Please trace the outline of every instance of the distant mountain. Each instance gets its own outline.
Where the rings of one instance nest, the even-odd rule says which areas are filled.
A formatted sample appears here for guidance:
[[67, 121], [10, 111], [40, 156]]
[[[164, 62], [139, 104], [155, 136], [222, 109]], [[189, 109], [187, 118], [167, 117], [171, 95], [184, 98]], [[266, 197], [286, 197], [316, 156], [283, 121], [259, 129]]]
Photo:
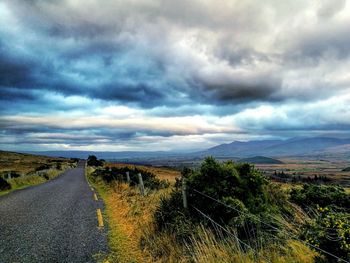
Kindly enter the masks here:
[[259, 149], [263, 149], [277, 145], [281, 143], [283, 141], [277, 140], [264, 140], [260, 141], [249, 141], [247, 142], [235, 141], [231, 143], [227, 144], [223, 144], [210, 148], [207, 150], [200, 152], [199, 153], [199, 154], [204, 155], [211, 155], [219, 157], [242, 156], [253, 156], [257, 154]]
[[283, 164], [283, 162], [277, 159], [267, 157], [263, 156], [256, 156], [247, 158], [239, 159], [238, 162], [244, 163], [261, 164]]
[[117, 152], [91, 151], [55, 151], [25, 152], [27, 153], [54, 157], [77, 158], [85, 159], [90, 155], [96, 155], [99, 159], [114, 160], [122, 160], [130, 162], [137, 161], [141, 162], [145, 161], [154, 161], [168, 159], [186, 159], [191, 160], [195, 158], [201, 159], [206, 156], [212, 156], [220, 158], [234, 158], [263, 157], [310, 156], [338, 156], [341, 154], [343, 157], [350, 158], [350, 139], [344, 139], [325, 137], [314, 137], [312, 138], [294, 138], [287, 140], [259, 140], [243, 142], [241, 141], [235, 141], [227, 144], [223, 144], [201, 151], [191, 153], [163, 151], [121, 151]]
[[342, 149], [342, 154], [346, 153], [346, 148], [350, 154], [350, 139], [344, 139], [325, 137], [315, 137], [311, 138], [294, 138], [287, 140], [269, 140], [251, 141], [245, 142], [237, 141], [227, 144], [222, 144], [197, 153], [198, 154], [203, 156], [210, 155], [218, 157], [228, 157], [232, 156], [245, 157], [251, 157], [259, 155], [264, 156], [293, 156], [316, 155], [320, 155], [329, 153], [336, 154], [338, 149]]

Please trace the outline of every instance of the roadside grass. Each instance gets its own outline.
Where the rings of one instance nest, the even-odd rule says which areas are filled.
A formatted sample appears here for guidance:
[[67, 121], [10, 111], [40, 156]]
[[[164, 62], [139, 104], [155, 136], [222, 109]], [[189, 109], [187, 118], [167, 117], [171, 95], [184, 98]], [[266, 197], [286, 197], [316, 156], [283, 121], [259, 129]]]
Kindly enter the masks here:
[[8, 179], [7, 182], [11, 185], [11, 189], [3, 191], [0, 191], [0, 196], [7, 194], [16, 190], [23, 189], [32, 186], [44, 183], [55, 178], [64, 172], [68, 169], [72, 167], [73, 166], [67, 165], [62, 165], [61, 169], [51, 169], [41, 172], [36, 172], [35, 174], [25, 175], [16, 178]]
[[92, 177], [93, 168], [87, 166], [87, 177], [90, 183], [98, 192], [105, 204], [104, 219], [107, 223], [108, 227], [108, 241], [110, 252], [106, 259], [101, 262], [151, 262], [144, 259], [142, 252], [139, 248], [138, 244], [139, 236], [139, 230], [134, 220], [132, 209], [125, 198], [126, 190], [129, 187], [125, 184], [115, 184], [111, 186], [106, 184], [98, 178]]
[[[275, 263], [314, 262], [314, 258], [317, 254], [300, 242], [293, 240], [287, 240], [286, 243], [272, 247], [256, 247], [252, 250], [244, 251], [239, 243], [233, 239], [222, 238], [218, 235], [207, 228], [203, 227], [198, 227], [198, 229], [193, 229], [193, 234], [185, 244], [180, 244], [175, 235], [168, 231], [158, 232], [155, 227], [153, 215], [160, 201], [161, 197], [167, 196], [172, 192], [172, 187], [155, 191], [148, 191], [146, 196], [142, 197], [139, 192], [138, 188], [130, 187], [124, 183], [119, 183], [107, 184], [98, 177], [92, 177], [93, 168], [87, 167], [87, 173], [88, 179], [97, 190], [105, 203], [105, 219], [108, 224], [108, 240], [110, 249], [110, 253], [106, 259], [109, 263], [116, 262], [214, 262], [271, 262]], [[154, 172], [161, 179], [170, 179], [166, 170], [161, 173]], [[174, 181], [176, 176], [171, 175]]]
[[24, 176], [7, 180], [10, 185], [11, 185], [11, 189], [10, 190], [2, 191], [1, 190], [0, 195], [4, 195], [16, 190], [23, 189], [27, 187], [43, 183], [47, 181], [46, 179], [41, 176], [37, 175], [32, 175], [34, 176]]

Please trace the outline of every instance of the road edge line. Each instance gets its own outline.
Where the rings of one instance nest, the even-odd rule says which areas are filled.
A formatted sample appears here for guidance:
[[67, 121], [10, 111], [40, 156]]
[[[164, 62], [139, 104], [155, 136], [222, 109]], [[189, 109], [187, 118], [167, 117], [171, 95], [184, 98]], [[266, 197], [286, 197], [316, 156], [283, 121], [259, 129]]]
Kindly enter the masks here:
[[103, 219], [101, 210], [99, 207], [96, 212], [97, 214], [98, 226], [101, 227], [99, 228], [104, 227]]

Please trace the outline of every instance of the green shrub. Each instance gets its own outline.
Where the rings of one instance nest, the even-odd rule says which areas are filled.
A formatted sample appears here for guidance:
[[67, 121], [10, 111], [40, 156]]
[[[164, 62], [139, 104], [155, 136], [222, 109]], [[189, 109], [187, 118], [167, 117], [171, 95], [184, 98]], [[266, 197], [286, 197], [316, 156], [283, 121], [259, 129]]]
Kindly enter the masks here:
[[190, 217], [189, 218], [188, 212], [184, 210], [182, 206], [179, 206], [179, 203], [182, 203], [182, 196], [180, 191], [174, 191], [170, 198], [162, 197], [154, 215], [156, 226], [159, 231], [169, 231], [175, 234], [179, 240], [183, 240], [190, 236], [192, 232], [193, 228], [193, 224]]
[[57, 170], [61, 170], [62, 168], [62, 164], [58, 162], [56, 164], [56, 168]]
[[10, 190], [11, 189], [11, 185], [4, 179], [1, 177], [0, 178], [0, 191]]
[[103, 166], [103, 162], [102, 160], [98, 160], [96, 156], [94, 155], [89, 155], [87, 160], [87, 164], [88, 166], [92, 166], [96, 167]]
[[[331, 253], [341, 258], [346, 259], [350, 259], [350, 213], [338, 212], [333, 210], [327, 207], [323, 208], [321, 207], [317, 207], [318, 213], [316, 217], [306, 224], [304, 225], [303, 230], [301, 237], [313, 245]], [[324, 255], [326, 259], [324, 262], [338, 262], [335, 258], [329, 255], [325, 254]], [[321, 259], [318, 261], [322, 261]]]
[[35, 169], [36, 172], [39, 171], [47, 170], [51, 168], [51, 166], [47, 164], [43, 164], [41, 165]]
[[346, 209], [350, 209], [350, 195], [345, 192], [345, 189], [337, 186], [316, 185], [310, 184], [305, 184], [302, 189], [293, 189], [291, 192], [291, 201], [292, 201], [304, 208], [315, 208], [317, 205], [321, 207], [325, 207], [331, 205]]
[[[185, 214], [194, 223], [212, 225], [210, 221], [206, 220], [196, 209], [198, 209], [220, 224], [226, 226], [232, 226], [238, 229], [239, 234], [244, 238], [248, 238], [250, 231], [264, 230], [265, 225], [261, 225], [260, 221], [256, 219], [256, 215], [263, 218], [266, 223], [273, 224], [270, 217], [264, 216], [279, 211], [278, 207], [269, 199], [267, 191], [269, 183], [252, 165], [246, 164], [236, 164], [230, 161], [222, 163], [217, 162], [214, 158], [208, 156], [198, 169], [193, 171], [185, 169], [181, 175], [186, 179], [188, 190], [188, 199], [189, 207], [186, 212], [183, 207], [181, 195], [180, 180], [176, 181], [175, 185], [175, 189], [168, 199], [163, 200], [155, 213], [156, 223], [160, 229], [166, 227], [176, 229], [178, 218]], [[217, 202], [203, 195], [209, 196], [219, 201]]]
[[5, 179], [16, 178], [21, 177], [21, 174], [17, 173], [19, 172], [13, 171], [5, 171], [1, 173], [1, 176]]

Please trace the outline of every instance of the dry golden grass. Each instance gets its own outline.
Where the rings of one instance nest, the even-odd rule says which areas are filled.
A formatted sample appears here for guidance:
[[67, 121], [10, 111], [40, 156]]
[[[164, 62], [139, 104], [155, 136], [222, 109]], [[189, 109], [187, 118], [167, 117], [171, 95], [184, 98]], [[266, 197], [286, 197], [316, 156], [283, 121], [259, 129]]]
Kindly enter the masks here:
[[258, 249], [260, 248], [251, 249], [245, 252], [242, 249], [242, 245], [233, 239], [219, 240], [216, 238], [214, 234], [206, 229], [202, 228], [200, 232], [200, 238], [196, 237], [192, 239], [192, 244], [191, 248], [192, 260], [199, 263], [204, 262], [213, 263], [220, 262], [255, 263], [253, 262], [261, 263], [265, 263], [269, 262], [274, 263], [309, 263], [314, 262], [314, 258], [317, 254], [298, 241], [292, 240], [288, 240], [284, 245], [284, 247]]
[[158, 203], [160, 195], [170, 190], [153, 191], [148, 193], [148, 196], [144, 197], [141, 196], [137, 188], [130, 187], [126, 184], [122, 183], [116, 183], [108, 186], [99, 179], [95, 180], [89, 176], [92, 172], [89, 168], [88, 175], [89, 180], [98, 190], [106, 205], [105, 215], [109, 226], [109, 244], [111, 252], [107, 259], [110, 262], [154, 262], [147, 251], [141, 249], [140, 244], [144, 227], [148, 225], [152, 219], [152, 215]]
[[25, 174], [33, 171], [40, 166], [44, 164], [51, 164], [57, 161], [62, 162], [66, 162], [69, 160], [62, 158], [54, 158], [50, 157], [33, 155], [29, 154], [25, 154], [12, 152], [0, 151], [0, 173], [6, 171], [14, 171], [21, 174]]

